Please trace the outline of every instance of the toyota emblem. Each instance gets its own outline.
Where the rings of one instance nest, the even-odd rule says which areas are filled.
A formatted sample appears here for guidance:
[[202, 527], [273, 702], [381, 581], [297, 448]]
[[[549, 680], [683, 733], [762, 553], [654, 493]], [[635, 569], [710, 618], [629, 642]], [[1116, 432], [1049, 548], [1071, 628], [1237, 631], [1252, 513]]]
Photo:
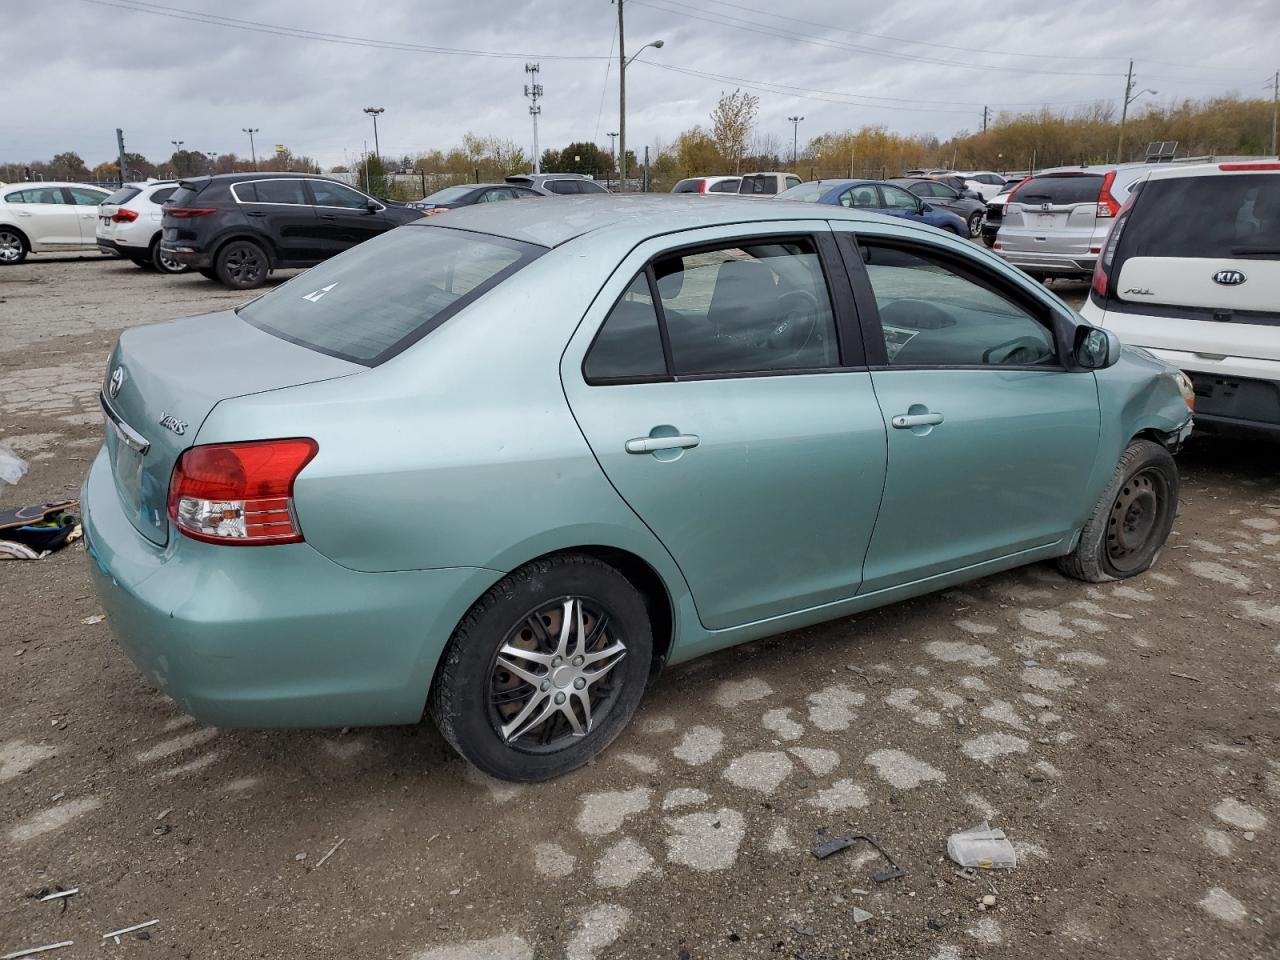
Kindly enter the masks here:
[[123, 385], [125, 378], [124, 370], [122, 366], [117, 366], [111, 374], [108, 387], [108, 396], [113, 399], [117, 397]]

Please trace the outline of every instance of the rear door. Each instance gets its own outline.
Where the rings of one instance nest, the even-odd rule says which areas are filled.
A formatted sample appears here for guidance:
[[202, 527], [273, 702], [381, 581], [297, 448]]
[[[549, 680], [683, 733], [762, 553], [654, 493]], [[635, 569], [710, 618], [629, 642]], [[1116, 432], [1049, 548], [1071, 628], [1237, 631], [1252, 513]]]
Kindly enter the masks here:
[[783, 224], [753, 224], [747, 235], [721, 227], [650, 240], [629, 255], [603, 289], [565, 353], [560, 372], [573, 413], [603, 470], [625, 501], [670, 551], [689, 584], [701, 621], [710, 630], [724, 629], [851, 597], [856, 592], [883, 482], [886, 431], [862, 359], [847, 283], [825, 223], [796, 221]]
[[1017, 189], [1012, 201], [1005, 205], [999, 238], [1006, 253], [1050, 254], [1087, 260], [1097, 255], [1091, 251], [1097, 219], [1098, 203], [1104, 179], [1102, 174], [1057, 173], [1037, 175]]
[[231, 193], [246, 216], [251, 229], [260, 235], [276, 252], [281, 262], [313, 263], [328, 255], [315, 210], [306, 191], [303, 178], [273, 178], [232, 184]]
[[6, 206], [14, 218], [14, 223], [29, 239], [33, 245], [57, 248], [62, 247], [78, 246], [81, 242], [78, 212], [59, 187], [28, 187], [5, 194]]
[[873, 225], [836, 225], [854, 279], [875, 391], [889, 429], [887, 473], [883, 501], [864, 567], [864, 594], [1064, 542], [1083, 519], [1080, 495], [1093, 469], [1099, 437], [1099, 407], [1093, 374], [1067, 371], [1059, 360], [1051, 305], [959, 250], [926, 241], [906, 241]]
[[1107, 305], [1108, 325], [1115, 325], [1125, 341], [1157, 348], [1280, 361], [1280, 171], [1224, 172], [1146, 181], [1122, 227], [1113, 266], [1112, 295]]

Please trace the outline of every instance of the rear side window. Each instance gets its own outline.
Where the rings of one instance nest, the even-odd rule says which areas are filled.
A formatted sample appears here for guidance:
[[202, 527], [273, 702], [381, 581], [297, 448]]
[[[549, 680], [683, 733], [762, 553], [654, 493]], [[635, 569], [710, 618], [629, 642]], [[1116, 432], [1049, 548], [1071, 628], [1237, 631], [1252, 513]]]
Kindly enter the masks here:
[[1144, 183], [1139, 200], [1122, 234], [1122, 257], [1225, 258], [1253, 257], [1274, 260], [1280, 259], [1280, 175], [1263, 173], [1151, 180]]
[[142, 191], [138, 188], [134, 187], [123, 187], [108, 196], [103, 202], [108, 204], [121, 205], [136, 197]]
[[736, 194], [739, 190], [740, 180], [735, 178], [719, 181], [713, 184], [708, 188], [708, 192]]
[[588, 353], [583, 368], [585, 378], [593, 383], [623, 380], [664, 379], [667, 373], [657, 313], [649, 288], [647, 273], [641, 273], [634, 280], [607, 317]]
[[[173, 196], [177, 188], [175, 187], [167, 187], [155, 191], [149, 198], [152, 203], [157, 204], [163, 204]], [[111, 200], [107, 202], [122, 202], [120, 201]]]
[[553, 193], [564, 195], [574, 194], [578, 192], [574, 181], [564, 180], [551, 180], [545, 182], [545, 188]]
[[742, 178], [738, 193], [745, 195], [772, 195], [777, 193], [777, 187], [776, 178], [769, 176], [747, 176]]
[[267, 332], [319, 352], [374, 367], [398, 353], [544, 252], [544, 248], [507, 239], [442, 228], [417, 225], [393, 230], [365, 242], [317, 266], [239, 310], [239, 317]]
[[310, 205], [301, 180], [265, 180], [253, 182], [236, 184], [232, 189], [238, 200], [243, 203], [265, 203], [299, 205]]
[[1080, 203], [1097, 203], [1104, 178], [1100, 175], [1086, 174], [1066, 174], [1064, 175], [1048, 175], [1033, 177], [1018, 189], [1014, 202], [1026, 204], [1041, 204], [1066, 205]]

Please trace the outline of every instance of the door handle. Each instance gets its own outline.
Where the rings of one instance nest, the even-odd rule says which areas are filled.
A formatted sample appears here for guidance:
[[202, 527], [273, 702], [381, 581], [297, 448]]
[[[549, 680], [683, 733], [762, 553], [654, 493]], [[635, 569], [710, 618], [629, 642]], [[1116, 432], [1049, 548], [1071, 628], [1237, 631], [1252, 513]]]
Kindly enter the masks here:
[[319, 219], [331, 221], [337, 220], [337, 215], [325, 215], [321, 214], [323, 215], [319, 215]]
[[636, 438], [626, 441], [625, 446], [626, 452], [632, 454], [642, 454], [671, 449], [687, 449], [695, 447], [700, 443], [700, 438], [695, 435], [678, 435], [674, 436], [648, 437]]
[[246, 215], [253, 217], [262, 217], [266, 216], [266, 213], [261, 211], [248, 211]]
[[901, 429], [908, 429], [919, 426], [934, 426], [944, 423], [944, 414], [934, 412], [922, 414], [904, 415], [897, 415], [892, 418], [891, 423], [894, 428]]

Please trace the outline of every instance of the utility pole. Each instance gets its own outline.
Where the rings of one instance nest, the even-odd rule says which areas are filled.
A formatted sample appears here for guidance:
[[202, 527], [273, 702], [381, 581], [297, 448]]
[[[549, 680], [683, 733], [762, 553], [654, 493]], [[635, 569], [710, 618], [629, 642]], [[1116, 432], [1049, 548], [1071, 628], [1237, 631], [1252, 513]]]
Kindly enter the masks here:
[[983, 133], [987, 132], [990, 114], [989, 106], [984, 106], [983, 111]]
[[381, 158], [380, 148], [378, 138], [377, 120], [379, 115], [385, 112], [385, 108], [379, 107], [367, 107], [362, 110], [373, 118], [373, 127], [375, 138], [375, 155]]
[[254, 135], [256, 132], [260, 132], [260, 128], [242, 128], [242, 131], [248, 134], [250, 140], [252, 164], [255, 171], [257, 170], [256, 151], [254, 144]]
[[618, 51], [620, 68], [619, 73], [619, 128], [618, 132], [619, 150], [617, 157], [617, 165], [619, 180], [619, 192], [625, 191], [626, 164], [626, 139], [625, 116], [626, 112], [625, 79], [626, 60], [625, 49], [623, 0], [616, 0], [618, 20]]
[[[117, 126], [115, 129], [115, 145], [120, 155], [120, 186], [124, 187], [124, 182], [129, 179], [129, 164], [124, 158], [124, 131]], [[1274, 136], [1271, 140], [1275, 140]]]
[[1133, 73], [1134, 61], [1130, 58], [1122, 105], [1122, 115], [1119, 133], [1117, 157], [1117, 162], [1123, 163], [1123, 149], [1125, 129], [1127, 118], [1127, 110], [1130, 103], [1133, 85]]
[[1273, 117], [1271, 143], [1271, 155], [1278, 155], [1278, 142], [1277, 138], [1278, 126], [1278, 122], [1280, 122], [1280, 69], [1274, 75], [1272, 80], [1273, 94]]
[[806, 117], [797, 115], [788, 117], [788, 121], [793, 123], [793, 151], [792, 166], [794, 167], [797, 162], [798, 150], [798, 123], [804, 120]]
[[650, 163], [649, 150], [649, 146], [646, 144], [644, 155], [644, 170], [642, 190], [646, 193], [649, 192], [649, 169]]
[[541, 173], [538, 134], [538, 118], [541, 112], [538, 100], [543, 94], [543, 87], [537, 80], [540, 69], [540, 63], [526, 63], [525, 72], [530, 76], [530, 82], [524, 86], [524, 95], [532, 101], [528, 109], [532, 118], [533, 128], [533, 170], [535, 174]]

